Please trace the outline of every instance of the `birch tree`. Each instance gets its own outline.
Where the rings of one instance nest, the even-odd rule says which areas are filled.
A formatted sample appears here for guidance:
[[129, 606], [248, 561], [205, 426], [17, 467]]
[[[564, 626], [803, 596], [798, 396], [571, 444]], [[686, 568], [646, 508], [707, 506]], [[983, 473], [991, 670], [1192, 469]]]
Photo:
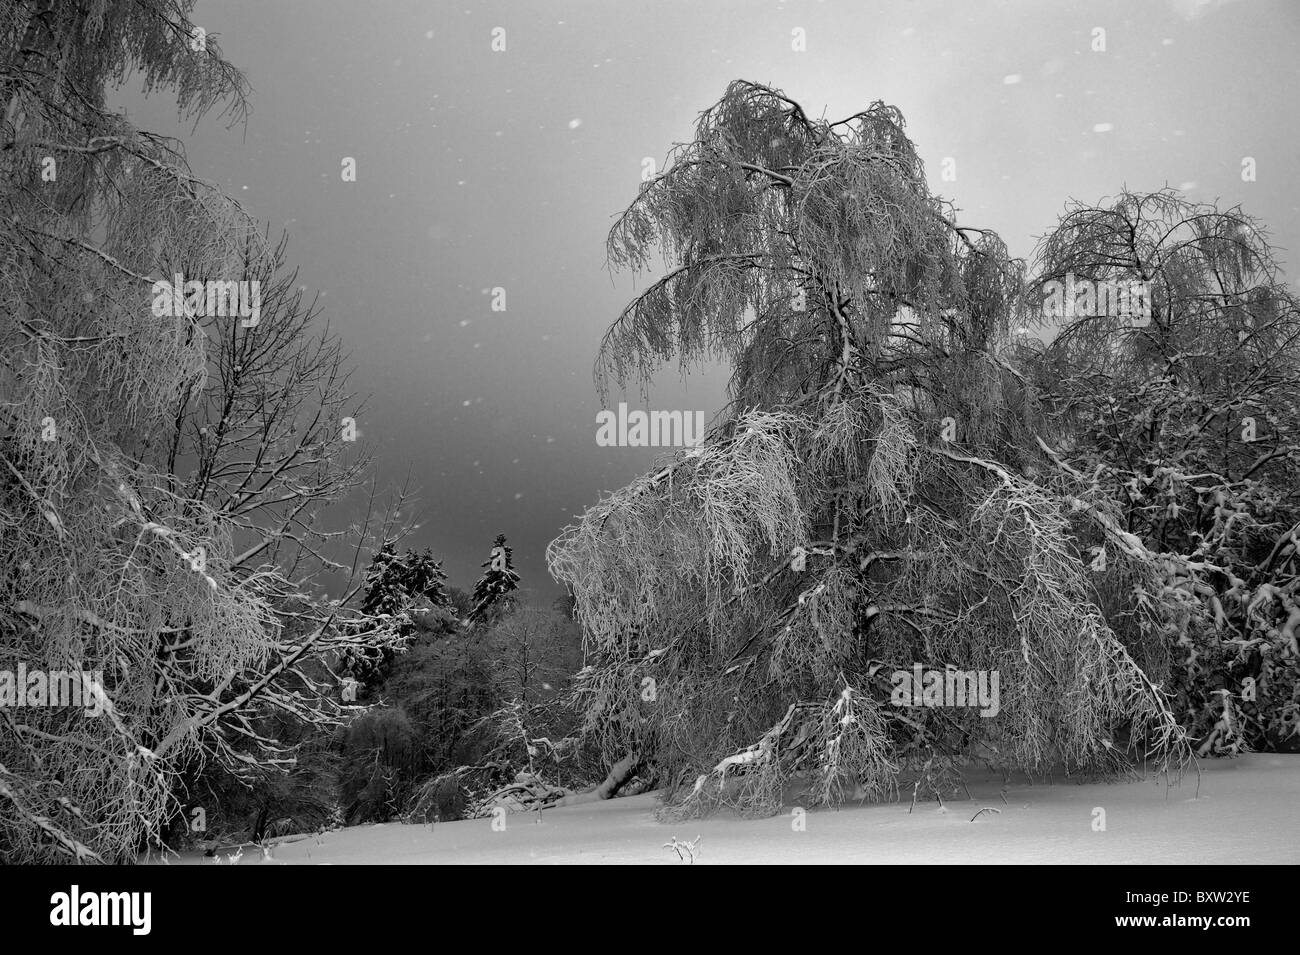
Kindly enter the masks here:
[[[738, 80], [699, 118], [693, 140], [673, 149], [664, 172], [646, 183], [610, 231], [610, 266], [644, 273], [662, 254], [667, 269], [631, 301], [603, 337], [596, 366], [598, 388], [647, 384], [663, 362], [727, 361], [733, 369], [728, 402], [701, 447], [684, 450], [592, 507], [548, 548], [549, 568], [573, 592], [590, 662], [578, 685], [587, 732], [615, 767], [641, 764], [670, 785], [668, 812], [688, 814], [727, 804], [748, 812], [773, 812], [790, 784], [802, 784], [813, 802], [832, 804], [852, 794], [887, 798], [907, 771], [938, 795], [964, 760], [979, 759], [1007, 769], [1119, 772], [1143, 758], [1155, 769], [1177, 773], [1189, 751], [1161, 684], [1157, 647], [1186, 622], [1179, 600], [1135, 602], [1135, 581], [1154, 593], [1164, 581], [1158, 559], [1120, 523], [1115, 500], [1061, 480], [1046, 449], [1055, 440], [1034, 389], [1007, 359], [1016, 328], [1034, 319], [1024, 299], [1024, 267], [990, 230], [959, 225], [950, 206], [932, 194], [899, 110], [878, 102], [842, 120], [816, 119], [775, 88]], [[894, 674], [914, 667], [1000, 673], [1001, 702], [996, 718], [967, 708], [894, 706]], [[1104, 538], [1113, 555], [1104, 572], [1091, 569], [1088, 546]]]
[[[1071, 441], [1059, 449], [1063, 463], [1090, 487], [1120, 503], [1119, 521], [1164, 560], [1201, 605], [1205, 622], [1170, 647], [1178, 714], [1203, 754], [1292, 746], [1300, 736], [1300, 602], [1296, 567], [1300, 509], [1300, 303], [1284, 279], [1263, 226], [1242, 211], [1191, 202], [1172, 190], [1145, 194], [1128, 192], [1098, 205], [1073, 204], [1039, 247], [1035, 285], [1045, 305], [1068, 277], [1077, 294], [1050, 346], [1025, 354], [1050, 416]], [[1142, 286], [1145, 310], [1104, 308], [1092, 293], [1134, 282]]]

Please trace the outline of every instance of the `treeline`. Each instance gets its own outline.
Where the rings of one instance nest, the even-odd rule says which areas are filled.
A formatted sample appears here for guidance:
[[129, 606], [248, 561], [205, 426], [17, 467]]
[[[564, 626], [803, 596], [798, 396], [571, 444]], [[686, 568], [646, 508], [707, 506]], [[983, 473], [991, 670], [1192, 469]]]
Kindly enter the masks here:
[[390, 621], [401, 641], [374, 646], [358, 645], [320, 663], [320, 686], [340, 696], [349, 719], [329, 732], [279, 719], [266, 723], [265, 732], [294, 749], [294, 763], [288, 771], [232, 774], [222, 764], [197, 768], [177, 793], [178, 809], [163, 841], [171, 849], [199, 847], [220, 857], [224, 847], [265, 841], [278, 836], [381, 821], [429, 823], [480, 814], [499, 804], [511, 808], [562, 797], [561, 780], [580, 787], [601, 772], [594, 754], [551, 744], [571, 738], [578, 718], [565, 700], [582, 660], [581, 637], [570, 598], [559, 598], [547, 609], [520, 604], [511, 550], [500, 535], [473, 591], [448, 586], [440, 564], [428, 550], [399, 552], [394, 542], [386, 542], [371, 560], [359, 600], [362, 609]]

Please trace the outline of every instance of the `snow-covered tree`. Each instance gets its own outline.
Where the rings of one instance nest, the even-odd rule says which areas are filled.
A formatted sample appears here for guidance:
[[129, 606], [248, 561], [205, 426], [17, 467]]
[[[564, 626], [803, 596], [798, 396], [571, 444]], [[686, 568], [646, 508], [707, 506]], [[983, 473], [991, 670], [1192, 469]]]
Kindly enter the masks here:
[[[1220, 210], [1168, 191], [1122, 195], [1099, 206], [1074, 205], [1040, 245], [1035, 286], [1044, 305], [1068, 282], [1077, 293], [1051, 345], [1024, 354], [1056, 430], [1069, 438], [1057, 447], [1061, 463], [1082, 485], [1120, 502], [1118, 522], [1169, 563], [1166, 583], [1196, 596], [1205, 620], [1164, 651], [1175, 656], [1173, 680], [1179, 718], [1188, 726], [1202, 754], [1294, 745], [1300, 738], [1300, 553], [1300, 302], [1284, 280], [1261, 225], [1238, 209]], [[1092, 292], [1140, 282], [1145, 309], [1104, 308]], [[1096, 561], [1111, 560], [1115, 548], [1098, 539]]]
[[[374, 556], [365, 576], [365, 589], [360, 609], [368, 617], [389, 617], [388, 625], [407, 641], [415, 634], [417, 616], [427, 623], [431, 614], [451, 620], [451, 599], [444, 586], [447, 577], [429, 549], [419, 552], [408, 550], [400, 556], [396, 551], [396, 541], [388, 540]], [[352, 647], [343, 659], [353, 678], [372, 685], [382, 679], [395, 653], [401, 648], [388, 641], [374, 647]]]
[[498, 535], [491, 550], [488, 560], [480, 565], [486, 569], [475, 585], [473, 596], [473, 608], [467, 618], [469, 624], [481, 623], [493, 617], [499, 618], [512, 599], [511, 595], [517, 589], [520, 578], [513, 568], [511, 548], [507, 546], [505, 535]]
[[[63, 3], [20, 1], [0, 4], [0, 195], [6, 212], [0, 218], [0, 671], [70, 671], [103, 714], [91, 718], [75, 707], [4, 708], [0, 724], [0, 841], [9, 860], [96, 861], [128, 857], [153, 838], [176, 809], [177, 782], [190, 767], [210, 762], [238, 772], [291, 765], [294, 754], [264, 731], [268, 712], [319, 725], [333, 724], [340, 708], [312, 662], [357, 642], [377, 644], [397, 636], [345, 607], [354, 590], [332, 605], [307, 588], [314, 574], [337, 567], [324, 552], [316, 512], [356, 483], [365, 461], [340, 447], [340, 415], [350, 403], [338, 342], [307, 331], [312, 316], [281, 269], [281, 250], [238, 202], [191, 173], [177, 144], [139, 131], [106, 104], [108, 87], [130, 75], [150, 90], [174, 90], [181, 113], [194, 119], [222, 105], [236, 121], [245, 112], [247, 83], [189, 18], [190, 0], [145, 0]], [[263, 308], [258, 322], [199, 313], [190, 297], [158, 312], [158, 284], [179, 272], [192, 281], [259, 282]]]
[[403, 563], [396, 552], [396, 542], [386, 540], [378, 552], [373, 556], [365, 575], [365, 590], [362, 605], [363, 609], [369, 609], [377, 613], [395, 614], [409, 598], [399, 584]]
[[[415, 649], [394, 666], [394, 676], [385, 686], [385, 696], [413, 715], [420, 712], [429, 752], [456, 756], [456, 760], [433, 760], [438, 770], [414, 789], [409, 818], [422, 821], [445, 815], [456, 802], [467, 815], [486, 814], [496, 805], [514, 810], [538, 809], [564, 794], [564, 786], [587, 782], [585, 753], [571, 733], [577, 717], [564, 700], [581, 660], [580, 634], [572, 616], [534, 607], [517, 607], [493, 626], [478, 626], [462, 640], [442, 641]], [[427, 662], [417, 674], [411, 665], [422, 655]]]
[[[932, 195], [898, 109], [879, 103], [839, 121], [817, 120], [777, 90], [740, 80], [700, 117], [694, 140], [675, 149], [664, 172], [646, 184], [609, 233], [610, 263], [644, 270], [661, 251], [674, 266], [630, 303], [604, 337], [597, 364], [598, 383], [646, 383], [663, 360], [729, 359], [734, 369], [729, 401], [701, 447], [686, 449], [589, 510], [547, 550], [550, 569], [573, 592], [591, 663], [579, 683], [586, 728], [615, 767], [646, 763], [661, 780], [685, 782], [670, 801], [680, 813], [731, 803], [751, 812], [773, 811], [786, 785], [803, 778], [813, 800], [831, 804], [849, 794], [888, 795], [904, 765], [923, 770], [936, 790], [959, 757], [981, 758], [1007, 768], [1124, 769], [1136, 755], [1175, 771], [1190, 753], [1163, 691], [1159, 649], [1181, 625], [1173, 603], [1136, 601], [1135, 582], [1155, 593], [1163, 580], [1159, 560], [1120, 524], [1117, 504], [1096, 490], [1061, 481], [1043, 447], [1054, 439], [1032, 389], [1005, 357], [1015, 329], [1030, 319], [1023, 302], [1023, 267], [988, 230], [957, 225], [950, 207]], [[986, 719], [976, 709], [896, 706], [894, 675], [914, 667], [1000, 673], [1000, 710]], [[1105, 571], [1092, 570], [1085, 543], [1104, 538], [1113, 555]]]
[[449, 607], [451, 602], [445, 588], [446, 575], [430, 550], [418, 552], [409, 550], [401, 557], [396, 553], [395, 542], [387, 540], [373, 558], [366, 574], [366, 587], [361, 609], [364, 613], [394, 615], [409, 607], [419, 610]]

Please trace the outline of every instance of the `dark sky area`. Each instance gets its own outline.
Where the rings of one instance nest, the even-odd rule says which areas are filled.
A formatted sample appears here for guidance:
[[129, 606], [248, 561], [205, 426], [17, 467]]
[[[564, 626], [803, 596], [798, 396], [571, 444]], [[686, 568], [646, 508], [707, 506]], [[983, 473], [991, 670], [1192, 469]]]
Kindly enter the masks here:
[[[353, 354], [358, 388], [372, 396], [359, 429], [377, 451], [380, 483], [398, 484], [409, 474], [421, 490], [421, 524], [408, 543], [434, 549], [457, 586], [471, 587], [497, 533], [508, 535], [524, 585], [544, 600], [557, 591], [545, 568], [544, 547], [580, 510], [649, 467], [653, 451], [597, 446], [592, 363], [601, 333], [646, 280], [608, 274], [602, 245], [613, 217], [636, 195], [645, 156], [660, 162], [673, 143], [690, 138], [695, 118], [737, 77], [776, 85], [814, 114], [838, 120], [880, 99], [902, 108], [936, 191], [957, 204], [961, 223], [998, 230], [1014, 254], [1028, 255], [1071, 198], [1092, 202], [1121, 190], [1175, 186], [1197, 200], [1237, 205], [1266, 221], [1283, 250], [1300, 248], [1300, 146], [1293, 99], [1300, 90], [1300, 4], [1292, 0], [1036, 0], [753, 2], [734, 0], [520, 0], [456, 3], [404, 0], [201, 0], [193, 14], [254, 86], [247, 127], [177, 125], [173, 102], [125, 88], [120, 100], [139, 127], [180, 137], [196, 173], [224, 187], [273, 228], [291, 233], [290, 258]], [[674, 366], [660, 375], [648, 408], [716, 411], [722, 400], [726, 370], [710, 368], [684, 382]], [[505, 288], [507, 311], [491, 311], [490, 288]], [[356, 157], [357, 182], [342, 181], [341, 159]], [[1257, 181], [1241, 181], [1242, 157], [1255, 158]], [[955, 181], [941, 180], [945, 156], [955, 160]], [[505, 30], [506, 51], [491, 50], [496, 27]], [[1091, 50], [1097, 27], [1105, 30], [1105, 52]], [[795, 29], [806, 35], [806, 50], [792, 50]], [[1294, 255], [1281, 252], [1294, 282]], [[647, 408], [635, 389], [625, 400]]]

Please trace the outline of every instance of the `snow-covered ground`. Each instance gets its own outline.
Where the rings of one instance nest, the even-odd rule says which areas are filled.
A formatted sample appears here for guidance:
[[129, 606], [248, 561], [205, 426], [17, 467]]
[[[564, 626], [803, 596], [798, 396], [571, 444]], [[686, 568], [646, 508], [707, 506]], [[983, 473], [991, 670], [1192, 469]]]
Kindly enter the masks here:
[[[517, 863], [682, 864], [674, 850], [664, 847], [672, 838], [699, 843], [697, 864], [776, 863], [932, 863], [953, 864], [1050, 863], [1124, 864], [1300, 863], [1300, 755], [1254, 755], [1232, 760], [1202, 760], [1200, 780], [1193, 770], [1174, 788], [1157, 782], [1011, 785], [1002, 801], [1000, 778], [982, 777], [967, 780], [974, 800], [920, 804], [909, 814], [909, 803], [846, 805], [837, 810], [808, 811], [800, 832], [791, 813], [755, 821], [725, 815], [667, 825], [654, 821], [655, 796], [647, 795], [558, 807], [540, 814], [509, 815], [504, 831], [496, 831], [488, 818], [423, 826], [394, 823], [356, 827], [316, 836], [290, 837], [273, 846], [269, 860], [255, 847], [245, 848], [239, 864], [488, 864]], [[171, 860], [175, 863], [214, 864], [197, 854]], [[1104, 811], [1105, 831], [1094, 830], [1100, 809]], [[983, 813], [972, 823], [971, 817], [986, 805], [1001, 811]]]

